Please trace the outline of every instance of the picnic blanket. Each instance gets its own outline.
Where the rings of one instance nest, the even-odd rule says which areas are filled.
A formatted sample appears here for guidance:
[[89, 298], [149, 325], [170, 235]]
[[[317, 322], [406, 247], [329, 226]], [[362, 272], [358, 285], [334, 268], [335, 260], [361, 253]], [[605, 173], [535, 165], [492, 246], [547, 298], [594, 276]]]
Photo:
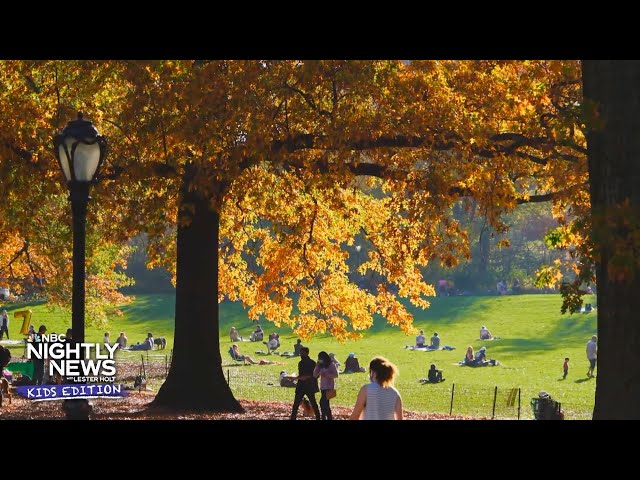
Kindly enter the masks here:
[[455, 350], [455, 347], [449, 346], [450, 345], [445, 345], [445, 346], [437, 348], [438, 349], [432, 349], [425, 347], [405, 346], [404, 349], [412, 350], [417, 351], [421, 351], [428, 352], [426, 351], [447, 350]]
[[4, 345], [2, 346], [11, 345], [24, 345], [25, 341], [23, 340], [12, 340], [6, 339], [8, 340], [0, 340], [0, 344]]
[[495, 360], [491, 360], [486, 363], [482, 364], [467, 364], [464, 360], [456, 363], [454, 365], [462, 366], [466, 366], [474, 368], [492, 366], [498, 366], [502, 364], [499, 361]]

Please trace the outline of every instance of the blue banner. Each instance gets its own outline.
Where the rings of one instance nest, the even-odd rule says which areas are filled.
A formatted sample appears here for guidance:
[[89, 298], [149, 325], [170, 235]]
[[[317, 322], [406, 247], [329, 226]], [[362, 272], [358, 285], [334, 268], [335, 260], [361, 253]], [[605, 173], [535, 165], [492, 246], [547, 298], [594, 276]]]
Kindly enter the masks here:
[[36, 401], [88, 398], [114, 398], [127, 396], [127, 392], [123, 385], [113, 384], [66, 384], [61, 385], [17, 386], [16, 390], [19, 395], [25, 398]]

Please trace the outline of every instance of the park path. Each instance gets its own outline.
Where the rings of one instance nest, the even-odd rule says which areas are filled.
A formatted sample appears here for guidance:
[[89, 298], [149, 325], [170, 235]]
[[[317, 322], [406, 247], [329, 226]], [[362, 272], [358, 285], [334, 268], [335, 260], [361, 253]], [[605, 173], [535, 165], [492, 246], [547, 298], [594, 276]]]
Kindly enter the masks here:
[[[145, 407], [153, 399], [154, 394], [150, 392], [131, 392], [129, 396], [119, 400], [105, 399], [93, 399], [94, 411], [94, 419], [99, 420], [119, 419], [124, 420], [288, 420], [292, 404], [280, 402], [270, 402], [240, 401], [246, 412], [242, 414], [224, 413], [213, 414], [179, 413], [164, 414], [159, 412], [145, 412]], [[50, 401], [34, 402], [14, 395], [10, 405], [6, 399], [0, 411], [0, 419], [26, 420], [31, 419], [64, 419], [61, 401]], [[418, 420], [455, 419], [459, 420], [478, 419], [471, 417], [412, 412], [405, 412], [405, 419]], [[332, 408], [334, 419], [347, 419], [353, 408], [336, 406]], [[313, 419], [299, 415], [300, 419], [309, 420]]]

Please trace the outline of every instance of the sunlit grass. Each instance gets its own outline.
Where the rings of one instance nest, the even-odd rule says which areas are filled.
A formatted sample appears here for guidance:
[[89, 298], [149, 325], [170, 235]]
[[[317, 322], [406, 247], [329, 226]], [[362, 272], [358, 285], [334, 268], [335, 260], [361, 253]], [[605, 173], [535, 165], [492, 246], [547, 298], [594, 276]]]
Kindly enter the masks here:
[[[451, 389], [455, 382], [454, 413], [492, 416], [495, 387], [499, 387], [495, 409], [497, 417], [515, 418], [517, 414], [517, 398], [514, 406], [506, 405], [512, 388], [521, 388], [521, 417], [531, 418], [530, 399], [544, 389], [562, 403], [568, 418], [590, 418], [594, 402], [595, 380], [586, 380], [587, 363], [585, 352], [586, 343], [596, 331], [597, 313], [560, 315], [560, 295], [521, 295], [500, 297], [440, 297], [432, 299], [432, 307], [425, 311], [413, 309], [416, 327], [424, 330], [428, 338], [437, 330], [442, 343], [456, 347], [453, 351], [415, 352], [404, 349], [405, 345], [414, 344], [413, 340], [377, 317], [373, 328], [359, 341], [342, 344], [327, 336], [317, 337], [308, 342], [313, 358], [321, 350], [333, 352], [342, 363], [350, 351], [356, 353], [364, 367], [375, 355], [384, 355], [399, 366], [400, 372], [396, 385], [400, 391], [407, 409], [447, 413], [451, 407]], [[225, 371], [237, 396], [241, 398], [260, 400], [292, 400], [294, 391], [276, 386], [280, 370], [296, 372], [298, 360], [274, 356], [268, 357], [284, 365], [239, 366], [232, 362], [227, 352], [230, 345], [228, 330], [234, 324], [247, 339], [254, 326], [239, 303], [220, 305], [221, 354]], [[148, 332], [168, 338], [168, 352], [173, 346], [174, 295], [140, 295], [132, 304], [122, 307], [125, 316], [112, 318], [107, 329], [114, 341], [120, 331], [125, 331], [131, 344], [143, 340]], [[31, 305], [34, 327], [44, 323], [50, 332], [64, 332], [70, 325], [70, 316], [58, 310], [50, 311], [43, 305]], [[367, 374], [342, 375], [338, 381], [338, 396], [333, 402], [339, 405], [353, 405], [358, 390], [368, 379]], [[500, 360], [501, 366], [480, 368], [458, 367], [457, 362], [461, 360], [468, 344], [477, 349], [486, 345], [489, 358]], [[445, 382], [437, 385], [420, 385], [417, 380], [424, 377], [431, 363], [444, 370]], [[288, 328], [276, 328], [266, 322], [261, 322], [267, 333], [278, 330], [283, 350], [292, 350], [296, 338]], [[499, 340], [484, 342], [478, 340], [480, 325], [486, 325]], [[261, 343], [242, 342], [241, 351], [258, 358], [254, 351], [265, 349]], [[88, 341], [101, 341], [105, 330], [87, 327], [86, 337]], [[562, 363], [566, 356], [570, 357], [570, 370], [566, 380], [562, 380]], [[10, 332], [15, 339], [21, 322], [12, 317]], [[14, 354], [21, 355], [21, 349], [17, 346]], [[596, 298], [585, 300], [595, 305]]]

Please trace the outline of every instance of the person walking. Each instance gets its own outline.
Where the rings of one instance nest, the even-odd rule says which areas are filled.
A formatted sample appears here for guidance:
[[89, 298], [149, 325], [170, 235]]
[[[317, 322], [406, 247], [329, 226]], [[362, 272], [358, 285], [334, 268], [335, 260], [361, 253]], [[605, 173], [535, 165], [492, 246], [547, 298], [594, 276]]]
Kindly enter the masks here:
[[3, 338], [4, 333], [6, 333], [7, 339], [9, 339], [9, 331], [8, 333], [9, 319], [8, 314], [6, 310], [3, 310], [1, 315], [0, 322], [0, 340], [4, 339]]
[[565, 360], [563, 366], [564, 375], [563, 373], [563, 380], [564, 378], [565, 380], [569, 370], [569, 357], [565, 357]]
[[330, 400], [335, 394], [335, 380], [338, 376], [338, 372], [336, 367], [328, 353], [322, 350], [318, 355], [318, 361], [312, 375], [316, 378], [320, 377], [320, 389], [321, 393], [320, 404], [321, 416], [322, 420], [332, 420], [332, 414], [330, 406]]
[[393, 385], [394, 378], [398, 373], [397, 367], [386, 358], [378, 356], [371, 361], [369, 367], [370, 383], [362, 387], [359, 392], [354, 409], [350, 417], [351, 420], [403, 420], [402, 400], [399, 392]]
[[591, 378], [595, 377], [593, 373], [596, 366], [597, 356], [597, 336], [593, 335], [588, 343], [587, 342], [586, 351], [587, 358], [591, 364], [587, 373], [587, 377]]
[[315, 395], [319, 390], [317, 380], [314, 376], [314, 371], [316, 367], [316, 362], [309, 357], [309, 347], [302, 347], [300, 350], [301, 359], [298, 364], [298, 370], [297, 383], [295, 391], [295, 396], [290, 419], [292, 420], [296, 419], [299, 407], [304, 397], [307, 397], [311, 405], [317, 420], [320, 420], [320, 414]]

